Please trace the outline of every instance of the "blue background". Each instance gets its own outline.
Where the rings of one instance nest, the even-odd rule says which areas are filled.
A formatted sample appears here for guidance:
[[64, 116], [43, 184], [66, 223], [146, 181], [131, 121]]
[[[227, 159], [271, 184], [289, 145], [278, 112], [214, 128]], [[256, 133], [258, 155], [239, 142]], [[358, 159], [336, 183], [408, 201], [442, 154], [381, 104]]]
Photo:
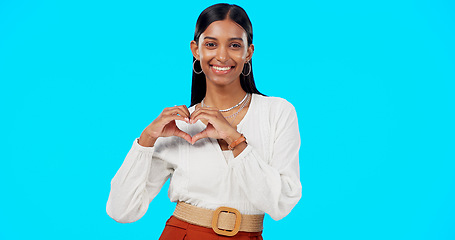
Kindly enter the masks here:
[[[455, 239], [455, 116], [454, 112], [455, 48], [455, 2], [446, 0], [386, 1], [233, 1], [248, 12], [254, 27], [254, 73], [258, 89], [267, 95], [283, 97], [295, 105], [298, 114], [302, 141], [300, 157], [303, 197], [290, 215], [277, 222], [266, 216], [264, 239], [293, 238], [312, 240], [327, 239]], [[0, 239], [158, 239], [166, 220], [172, 213], [174, 205], [167, 199], [167, 186], [151, 204], [146, 215], [134, 224], [120, 224], [109, 218], [105, 211], [111, 180], [123, 161], [133, 141], [164, 107], [190, 103], [190, 94], [192, 57], [189, 47], [198, 13], [216, 1], [52, 1], [2, 0], [0, 4], [0, 98], [1, 102]]]

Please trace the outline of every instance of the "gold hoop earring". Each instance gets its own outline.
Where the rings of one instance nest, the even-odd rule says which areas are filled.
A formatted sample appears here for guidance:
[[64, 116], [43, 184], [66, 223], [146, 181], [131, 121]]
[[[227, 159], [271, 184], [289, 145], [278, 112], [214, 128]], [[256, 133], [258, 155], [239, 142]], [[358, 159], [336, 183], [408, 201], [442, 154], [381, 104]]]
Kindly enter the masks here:
[[245, 75], [243, 72], [243, 68], [241, 74], [245, 76], [247, 76], [251, 73], [252, 67], [250, 62], [248, 60], [247, 62], [249, 66], [249, 70], [247, 74]]
[[202, 68], [201, 66], [201, 71], [199, 72], [198, 73], [195, 69], [195, 62], [199, 60], [195, 59], [193, 63], [193, 72], [197, 74], [201, 74], [203, 71], [202, 72]]

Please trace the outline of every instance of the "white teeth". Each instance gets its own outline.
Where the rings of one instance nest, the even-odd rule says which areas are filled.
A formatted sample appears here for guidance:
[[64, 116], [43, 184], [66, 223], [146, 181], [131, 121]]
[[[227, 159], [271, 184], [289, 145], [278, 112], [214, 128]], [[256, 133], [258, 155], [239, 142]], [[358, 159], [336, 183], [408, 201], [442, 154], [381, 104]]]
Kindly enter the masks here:
[[222, 71], [226, 71], [232, 68], [230, 67], [222, 67], [212, 66], [215, 70]]

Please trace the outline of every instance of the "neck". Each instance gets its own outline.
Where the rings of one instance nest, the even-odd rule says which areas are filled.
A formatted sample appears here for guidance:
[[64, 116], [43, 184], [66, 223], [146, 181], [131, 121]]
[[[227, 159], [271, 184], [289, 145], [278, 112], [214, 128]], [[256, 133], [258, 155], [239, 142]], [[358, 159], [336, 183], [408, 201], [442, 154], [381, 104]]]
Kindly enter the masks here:
[[231, 107], [235, 105], [241, 101], [245, 96], [246, 92], [242, 88], [239, 81], [234, 82], [236, 83], [226, 86], [219, 86], [215, 85], [207, 84], [206, 94], [204, 104], [221, 109], [226, 109]]

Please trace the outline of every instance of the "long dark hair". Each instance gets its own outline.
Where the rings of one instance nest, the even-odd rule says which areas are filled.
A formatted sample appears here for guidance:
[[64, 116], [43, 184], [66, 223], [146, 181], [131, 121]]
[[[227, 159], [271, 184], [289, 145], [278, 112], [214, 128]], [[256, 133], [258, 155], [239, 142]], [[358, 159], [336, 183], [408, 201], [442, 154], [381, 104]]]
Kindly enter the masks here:
[[[198, 44], [200, 35], [204, 32], [211, 23], [217, 21], [224, 20], [228, 18], [240, 25], [245, 31], [247, 35], [248, 46], [252, 45], [253, 37], [252, 25], [249, 18], [244, 9], [239, 6], [233, 4], [220, 3], [211, 6], [205, 9], [199, 16], [197, 20], [194, 37], [194, 41]], [[204, 73], [197, 74], [193, 71], [192, 79], [191, 98], [191, 106], [192, 106], [202, 101], [206, 93], [206, 78]], [[255, 93], [263, 95], [256, 88], [253, 76], [253, 66], [251, 58], [249, 63], [252, 65], [245, 64], [243, 71], [247, 73], [251, 65], [251, 72], [246, 76], [240, 73], [240, 83], [243, 90], [248, 93]], [[196, 60], [193, 56], [193, 62]], [[198, 68], [196, 71], [200, 71]]]

